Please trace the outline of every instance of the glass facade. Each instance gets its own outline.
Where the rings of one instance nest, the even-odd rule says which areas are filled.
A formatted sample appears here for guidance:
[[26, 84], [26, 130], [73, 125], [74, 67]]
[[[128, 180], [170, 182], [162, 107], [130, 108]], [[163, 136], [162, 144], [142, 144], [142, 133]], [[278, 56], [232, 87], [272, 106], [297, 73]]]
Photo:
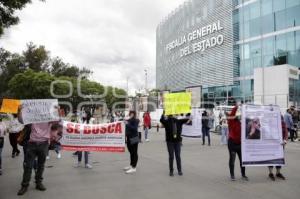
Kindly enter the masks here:
[[[158, 88], [161, 89], [162, 85], [167, 82], [165, 78], [169, 76], [173, 77], [172, 73], [177, 70], [177, 82], [183, 82], [187, 85], [202, 85], [203, 97], [204, 101], [224, 103], [228, 98], [239, 98], [245, 101], [254, 101], [254, 70], [257, 68], [288, 64], [296, 68], [300, 68], [300, 0], [193, 0], [189, 3], [183, 4], [188, 8], [181, 13], [179, 9], [169, 16], [167, 22], [163, 23], [158, 27], [157, 38], [157, 80]], [[231, 30], [232, 43], [228, 43], [233, 46], [224, 50], [224, 57], [231, 55], [233, 60], [227, 63], [232, 63], [232, 83], [229, 84], [221, 81], [217, 84], [218, 77], [214, 77], [215, 74], [221, 74], [225, 71], [229, 71], [227, 66], [222, 69], [222, 64], [215, 62], [216, 58], [215, 54], [220, 53], [220, 49], [185, 59], [185, 62], [181, 62], [175, 59], [173, 55], [164, 54], [161, 43], [165, 44], [169, 38], [174, 38], [174, 32], [177, 34], [175, 38], [182, 32], [192, 29], [199, 24], [207, 24], [207, 19], [216, 18], [216, 13], [220, 13], [219, 8], [226, 7], [223, 5], [231, 5], [222, 10], [225, 14], [227, 9], [229, 9], [232, 29], [228, 28], [227, 19], [223, 18], [226, 22], [226, 28]], [[300, 84], [299, 80], [290, 80], [289, 91], [289, 96], [290, 101], [296, 101], [300, 102]], [[185, 74], [186, 70], [190, 70], [189, 76]], [[184, 90], [183, 86], [178, 84], [177, 86]], [[177, 16], [180, 23], [175, 21]], [[166, 87], [173, 84], [171, 83], [164, 86]], [[232, 52], [226, 52], [230, 48]]]

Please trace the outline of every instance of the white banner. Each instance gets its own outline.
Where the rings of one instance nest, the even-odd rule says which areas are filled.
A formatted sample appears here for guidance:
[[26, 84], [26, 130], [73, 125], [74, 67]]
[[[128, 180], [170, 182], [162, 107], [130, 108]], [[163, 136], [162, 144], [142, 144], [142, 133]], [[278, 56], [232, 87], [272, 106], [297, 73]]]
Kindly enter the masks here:
[[23, 122], [24, 124], [39, 123], [57, 121], [59, 121], [58, 103], [58, 99], [38, 99], [34, 100], [21, 100], [21, 104], [22, 108], [21, 110]]
[[200, 109], [192, 109], [191, 120], [192, 118], [192, 123], [193, 124], [189, 125], [184, 124], [182, 128], [182, 136], [184, 137], [201, 138], [202, 134], [202, 110]]
[[119, 122], [103, 124], [94, 125], [90, 124], [85, 124], [75, 123], [64, 121], [63, 124], [63, 135], [61, 141], [62, 146], [64, 150], [73, 151], [86, 151], [109, 152], [125, 152], [125, 126], [124, 122]]
[[280, 166], [285, 164], [284, 156], [284, 152], [282, 144], [283, 140], [282, 135], [281, 114], [279, 106], [272, 106], [250, 105], [244, 105], [242, 109], [242, 161], [244, 166]]

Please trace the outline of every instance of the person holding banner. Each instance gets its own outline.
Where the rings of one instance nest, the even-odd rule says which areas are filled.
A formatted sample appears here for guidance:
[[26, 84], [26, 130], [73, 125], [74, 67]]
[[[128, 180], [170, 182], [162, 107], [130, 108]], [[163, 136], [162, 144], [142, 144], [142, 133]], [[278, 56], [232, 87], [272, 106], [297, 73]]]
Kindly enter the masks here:
[[24, 127], [24, 125], [19, 122], [17, 116], [17, 114], [12, 114], [14, 115], [9, 115], [10, 119], [9, 128], [9, 140], [12, 147], [12, 158], [19, 155], [20, 154], [20, 150], [18, 148], [18, 142], [17, 142], [19, 134], [23, 129]]
[[136, 168], [138, 160], [138, 145], [140, 140], [138, 131], [139, 121], [136, 117], [136, 112], [134, 111], [130, 111], [129, 116], [129, 118], [126, 122], [126, 129], [125, 131], [127, 143], [127, 147], [130, 154], [130, 166], [124, 168], [124, 170], [126, 173], [127, 174], [131, 174], [136, 172]]
[[174, 175], [174, 170], [173, 165], [174, 159], [174, 155], [175, 153], [176, 161], [177, 165], [178, 175], [181, 176], [183, 175], [181, 161], [181, 151], [182, 139], [181, 135], [182, 129], [183, 124], [188, 123], [189, 119], [186, 118], [178, 119], [172, 115], [166, 116], [163, 114], [161, 117], [160, 121], [164, 126], [165, 127], [166, 139], [167, 146], [169, 157], [169, 174], [172, 178]]
[[228, 118], [229, 136], [228, 142], [229, 158], [229, 166], [231, 178], [232, 181], [236, 181], [235, 176], [234, 170], [236, 154], [237, 154], [239, 158], [241, 171], [242, 177], [242, 179], [248, 181], [248, 177], [246, 175], [246, 171], [245, 167], [242, 166], [242, 162], [241, 141], [241, 117], [240, 106], [236, 105], [231, 111], [228, 115], [227, 120]]
[[[282, 144], [284, 148], [287, 143], [288, 137], [288, 132], [286, 124], [285, 124], [283, 116], [281, 116], [282, 133], [282, 135], [283, 140]], [[276, 166], [276, 177], [283, 180], [287, 180], [286, 179], [281, 173], [281, 168], [283, 167], [279, 166]], [[270, 166], [268, 167], [269, 171], [269, 178], [273, 181], [275, 181], [275, 177], [273, 173], [273, 170], [274, 166]]]

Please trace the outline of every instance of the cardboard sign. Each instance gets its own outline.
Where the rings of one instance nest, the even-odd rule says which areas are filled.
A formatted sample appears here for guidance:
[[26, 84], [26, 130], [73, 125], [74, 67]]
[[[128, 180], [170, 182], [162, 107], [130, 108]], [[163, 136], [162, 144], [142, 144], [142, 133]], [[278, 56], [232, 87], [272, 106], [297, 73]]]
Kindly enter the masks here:
[[164, 94], [164, 105], [165, 115], [173, 115], [182, 114], [191, 113], [191, 93], [189, 92], [185, 93], [168, 93]]
[[1, 108], [0, 112], [3, 113], [7, 113], [16, 114], [18, 113], [18, 109], [21, 103], [21, 101], [20, 100], [10, 99], [3, 99]]
[[37, 123], [42, 123], [46, 122], [59, 121], [60, 117], [59, 118], [58, 105], [58, 100], [56, 99], [40, 99], [36, 100], [22, 100], [22, 108], [21, 110], [23, 122], [26, 126], [26, 124]]

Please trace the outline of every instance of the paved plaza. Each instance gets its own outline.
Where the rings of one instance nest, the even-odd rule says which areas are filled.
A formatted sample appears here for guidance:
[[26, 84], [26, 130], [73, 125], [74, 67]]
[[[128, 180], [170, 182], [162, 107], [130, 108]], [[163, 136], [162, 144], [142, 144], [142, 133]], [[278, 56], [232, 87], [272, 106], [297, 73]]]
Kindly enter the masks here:
[[[129, 154], [97, 153], [93, 152], [91, 155], [91, 161], [93, 164], [93, 169], [89, 170], [82, 168], [72, 168], [76, 161], [71, 152], [63, 152], [63, 159], [56, 159], [55, 153], [51, 151], [51, 159], [47, 161], [46, 166], [44, 183], [47, 188], [47, 192], [39, 192], [34, 189], [34, 184], [32, 183], [27, 193], [19, 198], [38, 199], [93, 199], [97, 198], [106, 199], [222, 199], [300, 199], [300, 142], [296, 143], [289, 143], [286, 150], [287, 167], [283, 168], [283, 174], [287, 176], [287, 181], [279, 181], [271, 182], [267, 177], [267, 168], [261, 167], [247, 169], [247, 174], [250, 180], [248, 183], [241, 180], [238, 165], [236, 165], [236, 175], [239, 179], [235, 182], [229, 181], [228, 160], [228, 152], [226, 146], [220, 146], [220, 136], [213, 134], [213, 146], [201, 146], [201, 140], [197, 139], [184, 139], [182, 151], [183, 170], [184, 176], [168, 177], [168, 158], [164, 138], [163, 130], [159, 133], [151, 132], [151, 142], [139, 145], [139, 160], [137, 173], [133, 175], [126, 175], [121, 169], [128, 165]], [[22, 165], [23, 155], [14, 159], [10, 157], [11, 149], [8, 140], [6, 140], [3, 156], [3, 174], [0, 178], [0, 199], [11, 199], [18, 198], [17, 192], [20, 187], [22, 172]]]

